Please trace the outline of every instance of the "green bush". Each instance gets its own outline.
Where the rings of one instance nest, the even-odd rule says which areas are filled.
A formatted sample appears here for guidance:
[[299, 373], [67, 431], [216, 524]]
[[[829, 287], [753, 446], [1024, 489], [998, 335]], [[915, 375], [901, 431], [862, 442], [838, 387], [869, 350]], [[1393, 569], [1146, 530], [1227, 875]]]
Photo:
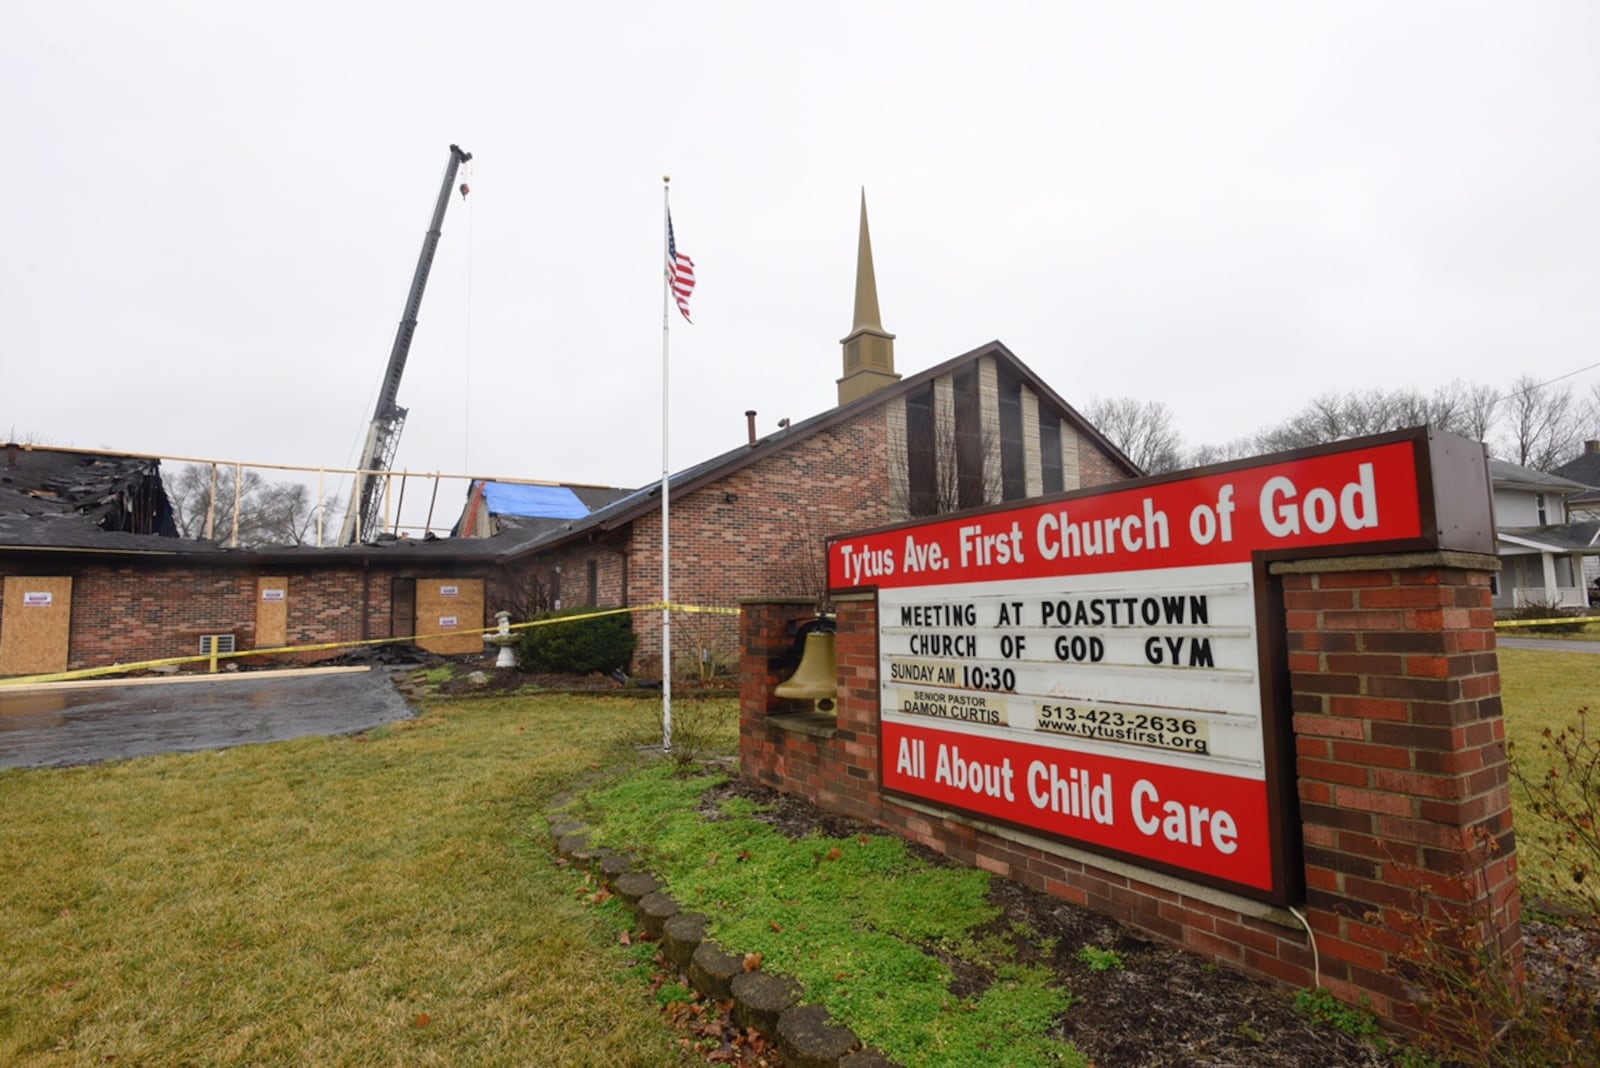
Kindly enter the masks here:
[[523, 630], [519, 651], [519, 664], [522, 669], [529, 671], [584, 674], [627, 667], [631, 662], [637, 639], [631, 628], [631, 617], [626, 614], [599, 616], [583, 619], [567, 619], [594, 612], [593, 607], [545, 613], [533, 621], [540, 624]]
[[[1585, 612], [1548, 603], [1531, 601], [1504, 614], [1504, 618], [1511, 620], [1556, 620], [1569, 616], [1582, 617]], [[1580, 618], [1570, 622], [1552, 622], [1537, 626], [1509, 628], [1508, 632], [1520, 636], [1544, 634], [1582, 633], [1587, 625]]]

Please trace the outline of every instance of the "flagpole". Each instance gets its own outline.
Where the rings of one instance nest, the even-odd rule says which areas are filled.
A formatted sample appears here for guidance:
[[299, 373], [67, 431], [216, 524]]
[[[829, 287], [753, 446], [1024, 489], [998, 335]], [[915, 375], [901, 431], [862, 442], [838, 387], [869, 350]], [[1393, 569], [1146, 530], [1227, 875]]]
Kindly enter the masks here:
[[671, 287], [670, 242], [668, 230], [670, 225], [669, 176], [663, 176], [663, 202], [664, 206], [662, 255], [661, 260], [663, 272], [662, 351], [662, 420], [661, 538], [662, 656], [662, 723], [663, 751], [670, 753], [672, 725], [671, 700], [670, 536], [668, 437], [669, 355], [669, 291]]

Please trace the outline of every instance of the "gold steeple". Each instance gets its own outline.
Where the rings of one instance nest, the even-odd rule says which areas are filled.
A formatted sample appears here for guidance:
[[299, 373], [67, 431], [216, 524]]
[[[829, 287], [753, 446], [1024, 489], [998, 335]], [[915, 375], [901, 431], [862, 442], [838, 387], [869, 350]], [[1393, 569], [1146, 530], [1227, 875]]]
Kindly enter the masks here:
[[893, 335], [884, 330], [881, 324], [864, 191], [862, 190], [853, 330], [841, 343], [843, 347], [843, 376], [838, 381], [839, 404], [843, 405], [898, 381], [901, 377], [894, 372]]

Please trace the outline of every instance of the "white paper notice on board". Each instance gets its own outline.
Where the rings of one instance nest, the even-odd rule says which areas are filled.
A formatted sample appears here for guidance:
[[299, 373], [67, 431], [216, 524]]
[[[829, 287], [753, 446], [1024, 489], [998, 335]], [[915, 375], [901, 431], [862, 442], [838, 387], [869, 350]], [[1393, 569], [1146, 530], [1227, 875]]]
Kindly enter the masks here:
[[262, 601], [280, 602], [285, 600], [286, 596], [286, 591], [282, 589], [262, 589]]
[[24, 591], [23, 603], [24, 607], [47, 607], [53, 605], [53, 592], [39, 591], [28, 592]]
[[455, 585], [442, 585], [440, 588], [440, 597], [455, 597], [459, 596], [459, 586]]
[[454, 616], [443, 616], [439, 618], [439, 626], [442, 628], [455, 628], [458, 624], [458, 617]]

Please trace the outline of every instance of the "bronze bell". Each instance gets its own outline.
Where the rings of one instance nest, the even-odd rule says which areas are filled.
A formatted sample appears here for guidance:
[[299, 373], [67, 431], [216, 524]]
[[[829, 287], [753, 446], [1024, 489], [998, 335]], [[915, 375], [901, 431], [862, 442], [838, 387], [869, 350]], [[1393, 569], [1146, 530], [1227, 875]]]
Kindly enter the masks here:
[[806, 635], [801, 663], [793, 675], [774, 689], [774, 695], [782, 698], [815, 701], [819, 711], [830, 712], [834, 709], [837, 692], [837, 676], [834, 635], [831, 631], [814, 631]]

